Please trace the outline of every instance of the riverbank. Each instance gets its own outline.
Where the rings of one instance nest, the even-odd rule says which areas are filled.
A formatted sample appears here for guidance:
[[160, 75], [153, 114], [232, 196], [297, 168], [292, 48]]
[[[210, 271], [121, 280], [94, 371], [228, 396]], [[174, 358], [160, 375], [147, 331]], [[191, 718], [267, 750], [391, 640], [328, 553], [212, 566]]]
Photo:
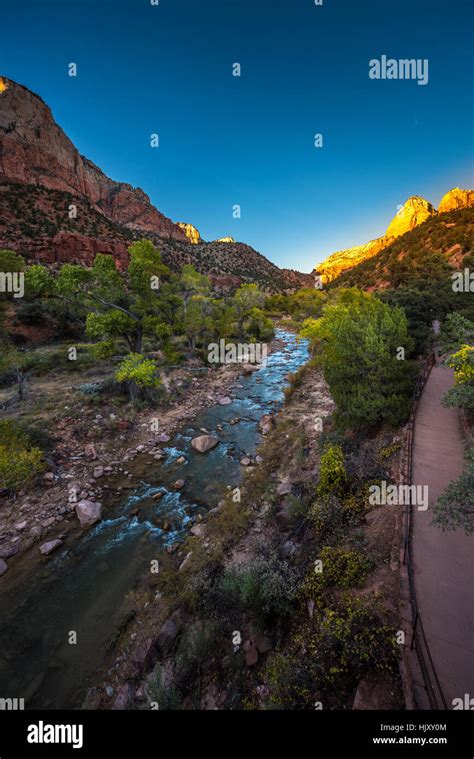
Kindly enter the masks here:
[[[49, 436], [56, 441], [51, 457], [59, 463], [31, 487], [10, 498], [0, 498], [0, 556], [10, 571], [5, 570], [0, 582], [0, 588], [8, 585], [14, 566], [21, 556], [42, 543], [80, 536], [82, 532], [75, 514], [77, 501], [84, 499], [92, 501], [110, 501], [114, 496], [135, 488], [139, 481], [127, 468], [127, 463], [146, 456], [152, 451], [159, 461], [163, 447], [180, 424], [193, 419], [202, 410], [233, 396], [231, 388], [245, 371], [252, 371], [238, 364], [229, 364], [214, 370], [194, 362], [169, 372], [162, 379], [170, 394], [167, 404], [155, 409], [121, 409], [118, 413], [116, 407], [105, 399], [99, 408], [87, 403], [85, 398], [71, 386], [62, 390], [61, 407], [55, 403], [49, 416], [43, 410], [40, 418], [50, 424]], [[269, 355], [282, 345], [282, 341], [275, 337], [268, 346]], [[44, 561], [38, 551], [35, 559]], [[54, 395], [54, 387], [50, 387], [47, 392]]]
[[[165, 709], [303, 708], [296, 697], [284, 705], [280, 692], [287, 678], [289, 689], [299, 655], [295, 643], [316, 611], [312, 601], [304, 614], [294, 612], [292, 618], [261, 614], [256, 606], [239, 617], [224, 607], [212, 588], [212, 578], [246, 576], [250, 580], [249, 568], [268, 562], [261, 582], [277, 584], [280, 600], [286, 589], [278, 585], [280, 576], [290, 586], [296, 567], [300, 577], [310, 568], [324, 543], [306, 521], [320, 471], [321, 452], [324, 436], [330, 433], [334, 405], [320, 371], [308, 364], [294, 377], [284, 407], [279, 411], [258, 450], [259, 466], [247, 471], [236, 503], [231, 493], [204, 517], [177, 554], [168, 555], [157, 574], [147, 573], [137, 585], [126, 625], [117, 635], [112, 653], [95, 685], [89, 691], [83, 707], [98, 709]], [[361, 583], [356, 574], [346, 584], [362, 608], [376, 608], [369, 624], [375, 642], [380, 634], [387, 642], [388, 650], [381, 647], [377, 656], [387, 656], [387, 669], [362, 665], [349, 674], [349, 684], [329, 696], [324, 708], [387, 709], [404, 708], [395, 655], [398, 620], [399, 552], [400, 510], [383, 507], [367, 511], [343, 530], [334, 523], [328, 545], [353, 561], [361, 550], [370, 558]], [[387, 470], [396, 479], [399, 442], [397, 434], [382, 432], [376, 438], [360, 442], [358, 465], [381, 452], [391, 460]], [[309, 658], [303, 654], [304, 667]], [[274, 674], [282, 666], [281, 676]]]

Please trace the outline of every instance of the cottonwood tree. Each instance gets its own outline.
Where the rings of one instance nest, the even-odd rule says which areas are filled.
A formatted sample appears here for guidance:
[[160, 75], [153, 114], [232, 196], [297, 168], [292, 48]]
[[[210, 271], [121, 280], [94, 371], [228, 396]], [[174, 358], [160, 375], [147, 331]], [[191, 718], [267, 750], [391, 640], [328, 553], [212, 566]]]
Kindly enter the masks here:
[[384, 421], [394, 425], [401, 423], [409, 410], [414, 370], [409, 360], [398, 360], [399, 348], [404, 348], [407, 357], [413, 348], [413, 341], [409, 335], [407, 321], [403, 309], [390, 307], [372, 296], [353, 288], [339, 292], [336, 302], [325, 306], [322, 317], [317, 320], [309, 319], [304, 322], [301, 336], [308, 338], [321, 364], [332, 396], [337, 405], [336, 417], [341, 426], [363, 429]]

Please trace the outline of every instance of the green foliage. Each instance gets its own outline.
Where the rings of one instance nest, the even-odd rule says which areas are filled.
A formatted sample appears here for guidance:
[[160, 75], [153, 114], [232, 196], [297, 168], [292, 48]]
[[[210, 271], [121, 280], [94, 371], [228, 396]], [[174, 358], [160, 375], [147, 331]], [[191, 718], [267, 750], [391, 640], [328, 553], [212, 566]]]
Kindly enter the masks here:
[[[133, 388], [138, 388], [141, 390], [147, 390], [159, 387], [160, 381], [156, 374], [156, 366], [153, 360], [144, 358], [141, 354], [132, 353], [124, 358], [116, 372], [115, 377], [118, 382], [126, 382]], [[132, 399], [135, 393], [132, 389]]]
[[294, 607], [298, 586], [298, 576], [296, 571], [288, 562], [269, 552], [264, 552], [248, 564], [235, 569], [227, 569], [216, 583], [212, 596], [212, 602], [215, 608], [221, 609], [225, 617], [236, 619], [243, 614], [252, 618], [262, 629], [271, 617], [284, 617], [290, 614]]
[[404, 348], [408, 357], [413, 347], [413, 342], [408, 334], [406, 318], [402, 309], [390, 307], [372, 296], [354, 289], [339, 291], [336, 303], [327, 305], [320, 320], [305, 320], [301, 335], [308, 338], [321, 361], [331, 394], [337, 405], [336, 420], [344, 427], [363, 429], [384, 422], [394, 425], [401, 423], [408, 412], [412, 388], [413, 368], [408, 361], [397, 358], [399, 348]]
[[376, 599], [360, 598], [347, 592], [332, 606], [316, 612], [315, 624], [305, 641], [308, 657], [314, 659], [316, 666], [320, 671], [320, 678], [327, 686], [336, 687], [341, 681], [348, 680], [356, 683], [369, 671], [394, 672], [396, 665], [396, 644], [393, 626], [380, 622], [380, 609]]
[[14, 491], [24, 485], [45, 468], [42, 451], [37, 447], [33, 446], [27, 433], [23, 430], [12, 420], [0, 420], [0, 488]]
[[452, 354], [461, 348], [463, 344], [472, 344], [474, 341], [474, 322], [468, 319], [458, 312], [455, 312], [448, 315], [442, 326], [440, 338], [440, 347], [442, 352]]
[[360, 551], [346, 550], [340, 547], [325, 546], [321, 551], [318, 558], [322, 563], [322, 572], [317, 571], [313, 567], [306, 577], [301, 588], [301, 595], [303, 599], [313, 599], [320, 606], [323, 595], [329, 588], [340, 589], [347, 589], [356, 587], [362, 584], [371, 566], [371, 562]]
[[317, 497], [323, 499], [330, 495], [337, 495], [341, 496], [347, 488], [347, 476], [344, 465], [344, 454], [340, 446], [329, 444], [325, 448], [321, 457], [319, 482], [317, 488]]
[[181, 709], [182, 697], [177, 688], [172, 685], [169, 686], [165, 685], [163, 673], [161, 665], [157, 664], [148, 679], [145, 688], [148, 704], [157, 704], [159, 711], [175, 711]]
[[451, 482], [434, 507], [434, 516], [433, 523], [445, 531], [451, 531], [461, 527], [467, 535], [474, 534], [474, 447], [471, 447], [466, 456], [466, 462], [465, 469], [457, 481]]

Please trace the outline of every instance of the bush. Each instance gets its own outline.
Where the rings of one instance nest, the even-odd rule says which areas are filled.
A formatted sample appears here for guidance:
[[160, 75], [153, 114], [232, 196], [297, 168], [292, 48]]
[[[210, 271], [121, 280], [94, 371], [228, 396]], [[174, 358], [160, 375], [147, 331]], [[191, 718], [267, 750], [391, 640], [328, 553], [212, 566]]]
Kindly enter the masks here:
[[327, 546], [322, 549], [318, 558], [322, 563], [322, 572], [312, 570], [306, 577], [301, 589], [301, 595], [304, 600], [312, 599], [320, 604], [324, 592], [331, 588], [338, 589], [347, 589], [359, 586], [363, 583], [372, 563], [359, 551]]
[[10, 490], [14, 491], [26, 483], [45, 468], [42, 451], [37, 447], [33, 446], [27, 434], [14, 422], [10, 420], [0, 420], [0, 489]]
[[376, 598], [360, 598], [346, 592], [340, 600], [331, 607], [317, 613], [315, 623], [315, 628], [304, 641], [308, 657], [313, 658], [321, 681], [331, 688], [348, 683], [355, 685], [369, 671], [393, 672], [396, 668], [396, 653], [397, 649], [394, 629], [389, 625], [380, 621], [380, 609]]
[[221, 577], [216, 587], [216, 604], [225, 610], [234, 619], [236, 614], [245, 614], [254, 619], [262, 629], [271, 617], [284, 617], [290, 614], [294, 608], [298, 585], [298, 576], [296, 570], [290, 566], [286, 560], [282, 560], [277, 556], [266, 552], [248, 564], [237, 569], [227, 569]]
[[321, 458], [320, 469], [320, 476], [317, 491], [317, 496], [324, 499], [330, 495], [342, 495], [347, 487], [347, 476], [344, 464], [344, 456], [341, 446], [329, 444], [325, 448]]

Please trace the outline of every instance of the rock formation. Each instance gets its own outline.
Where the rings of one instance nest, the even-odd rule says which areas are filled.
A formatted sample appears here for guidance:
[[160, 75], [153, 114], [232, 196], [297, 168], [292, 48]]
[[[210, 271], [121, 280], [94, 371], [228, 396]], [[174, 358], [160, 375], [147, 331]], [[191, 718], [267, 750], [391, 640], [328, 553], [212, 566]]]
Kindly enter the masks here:
[[[399, 210], [389, 225], [384, 236], [370, 241], [368, 243], [333, 253], [321, 263], [316, 266], [314, 273], [321, 276], [323, 283], [328, 283], [345, 271], [374, 256], [389, 245], [397, 238], [418, 226], [437, 213], [432, 204], [419, 196], [411, 196]], [[447, 193], [443, 198], [438, 209], [439, 213], [470, 206], [474, 204], [474, 191], [456, 188]]]
[[2, 78], [0, 93], [0, 181], [10, 181], [18, 183], [40, 185], [47, 188], [65, 191], [88, 200], [93, 207], [111, 220], [130, 229], [146, 232], [151, 231], [162, 237], [180, 240], [186, 239], [186, 233], [154, 207], [142, 189], [111, 180], [91, 161], [81, 155], [60, 127], [56, 124], [50, 109], [38, 95], [9, 79]]
[[442, 213], [461, 208], [469, 207], [474, 205], [474, 191], [461, 189], [462, 188], [454, 188], [446, 193], [443, 197], [438, 208], [438, 213]]
[[184, 230], [185, 233], [190, 242], [194, 244], [197, 244], [201, 242], [201, 237], [199, 231], [191, 224], [183, 222], [177, 222], [177, 226]]

